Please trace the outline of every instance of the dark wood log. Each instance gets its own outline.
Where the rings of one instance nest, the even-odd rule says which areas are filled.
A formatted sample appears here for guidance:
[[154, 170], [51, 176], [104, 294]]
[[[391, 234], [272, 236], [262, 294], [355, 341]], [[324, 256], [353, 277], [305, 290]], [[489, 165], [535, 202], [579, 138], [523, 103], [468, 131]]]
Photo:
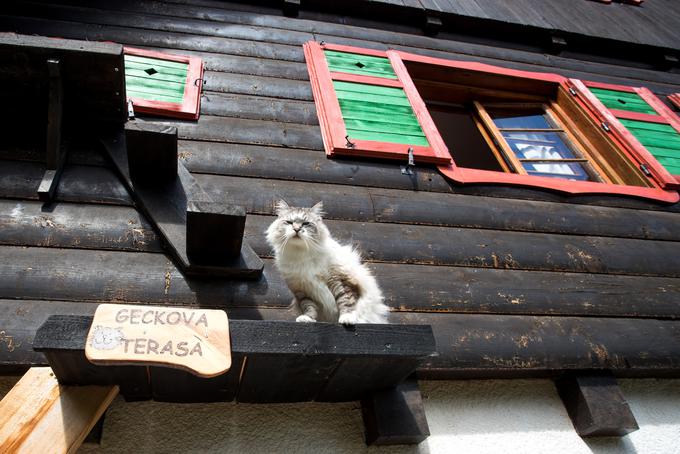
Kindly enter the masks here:
[[186, 231], [186, 245], [187, 255], [191, 261], [199, 264], [214, 265], [227, 264], [232, 260], [238, 257], [242, 250], [244, 230], [246, 221], [246, 216], [244, 208], [239, 206], [219, 204], [212, 202], [189, 202], [187, 206]]
[[556, 380], [555, 385], [576, 430], [581, 437], [621, 437], [639, 429], [637, 422], [613, 374], [609, 371], [589, 371], [587, 372], [570, 372]]
[[195, 123], [184, 122], [180, 123], [164, 120], [143, 119], [144, 123], [168, 126], [177, 126], [179, 137], [185, 139], [226, 142], [261, 144], [322, 150], [323, 145], [319, 127], [315, 125], [307, 125], [288, 123], [282, 123], [274, 121], [261, 121], [210, 116], [204, 115]]
[[86, 204], [57, 203], [45, 208], [42, 203], [30, 201], [22, 201], [0, 200], [0, 244], [18, 246], [123, 250], [150, 252], [163, 252], [160, 240], [151, 226], [135, 209], [128, 207], [109, 206]]
[[[109, 204], [120, 205], [131, 205], [132, 203], [127, 191], [118, 178], [110, 169], [101, 167], [77, 166], [70, 166], [66, 165], [57, 190], [58, 195], [57, 201], [68, 202]], [[33, 200], [38, 200], [36, 190], [41, 180], [45, 170], [44, 164], [30, 162], [10, 161], [1, 161], [0, 166], [0, 197]]]
[[221, 116], [248, 119], [265, 120], [314, 125], [319, 124], [314, 104], [310, 102], [302, 102], [269, 98], [261, 96], [250, 96], [234, 94], [233, 85], [229, 85], [230, 94], [225, 94], [209, 92], [205, 92], [201, 102], [201, 113], [205, 115]]
[[[680, 277], [680, 242], [654, 241], [504, 231], [374, 223], [366, 223], [359, 225], [355, 222], [329, 220], [327, 224], [332, 234], [342, 242], [358, 245], [365, 258], [370, 261], [438, 265], [450, 265], [486, 268], [616, 274]], [[264, 232], [274, 217], [251, 216], [248, 220], [247, 234], [256, 252], [262, 256], [271, 255], [271, 248], [266, 242]]]
[[[535, 53], [510, 49], [502, 45], [480, 45], [453, 39], [439, 40], [418, 36], [418, 26], [407, 27], [393, 22], [389, 24], [376, 22], [366, 26], [367, 21], [345, 16], [342, 23], [331, 23], [335, 18], [331, 16], [305, 13], [305, 17], [312, 18], [314, 30], [318, 33], [328, 42], [337, 42], [339, 38], [356, 38], [368, 41], [388, 43], [392, 46], [408, 46], [408, 51], [434, 49], [451, 53], [453, 58], [468, 60], [474, 57], [488, 58], [487, 63], [494, 64], [493, 59], [506, 65], [512, 61], [551, 66], [573, 70], [570, 76], [591, 79], [598, 74], [614, 83], [622, 83], [622, 79], [635, 78], [648, 81], [660, 81], [678, 84], [678, 77], [644, 69], [618, 66], [601, 62], [590, 62], [555, 56], [549, 57]], [[193, 0], [184, 4], [165, 5], [162, 9], [154, 8], [153, 2], [128, 2], [116, 7], [140, 13], [164, 14], [170, 16], [201, 19], [208, 18], [213, 21], [262, 27], [270, 27], [278, 31], [282, 29], [300, 32], [307, 32], [311, 29], [308, 21], [291, 21], [276, 15], [274, 11], [262, 15], [263, 7], [245, 8], [241, 5], [222, 5], [218, 3]], [[111, 9], [105, 2], [96, 2], [98, 8]], [[74, 3], [86, 6], [94, 5], [79, 1]], [[395, 32], [394, 29], [403, 29], [406, 33]], [[513, 30], [514, 37], [522, 36]], [[507, 37], [497, 43], [507, 42]], [[586, 77], [584, 73], [590, 73], [591, 77]], [[91, 12], [89, 16], [98, 16]], [[537, 44], [535, 37], [532, 44]], [[489, 29], [488, 25], [481, 28]], [[525, 65], [524, 69], [531, 70]], [[251, 37], [256, 35], [251, 32]]]
[[130, 176], [133, 181], [160, 183], [176, 180], [178, 171], [177, 144], [177, 127], [148, 124], [141, 125], [136, 122], [127, 122], [125, 126], [125, 138]]
[[[189, 378], [180, 373], [157, 367], [152, 368], [151, 375], [157, 378], [148, 380], [145, 366], [97, 366], [87, 363], [84, 356], [85, 343], [92, 320], [92, 316], [70, 316], [56, 315], [49, 317], [36, 333], [34, 340], [34, 349], [45, 354], [59, 381], [66, 384], [105, 384], [120, 383], [122, 393], [127, 389], [150, 389], [155, 397], [164, 397], [172, 401], [213, 401], [233, 398], [239, 388], [238, 401], [273, 402], [307, 400], [316, 396], [309, 391], [320, 387], [327, 381], [339, 362], [360, 358], [379, 362], [384, 359], [408, 364], [411, 374], [415, 369], [418, 359], [435, 353], [435, 346], [431, 328], [424, 325], [358, 325], [349, 329], [341, 325], [324, 323], [310, 324], [291, 322], [244, 321], [235, 320], [230, 322], [231, 350], [238, 360], [227, 374], [209, 379]], [[353, 381], [357, 386], [345, 385], [347, 389], [355, 389], [351, 394], [330, 395], [328, 387], [324, 392], [336, 400], [356, 400], [365, 394], [389, 386], [396, 386], [403, 378], [402, 369], [383, 368], [378, 376], [355, 361], [344, 364], [345, 368], [353, 367], [353, 373], [345, 373], [343, 378], [346, 382]], [[178, 393], [174, 392], [170, 384], [174, 380]], [[246, 364], [243, 370], [239, 367], [245, 358]], [[154, 383], [159, 385], [158, 394], [154, 388]]]
[[[677, 295], [680, 290], [679, 279], [486, 269], [416, 265], [372, 264], [371, 268], [384, 291], [387, 302], [395, 311], [409, 311], [516, 314], [548, 314], [677, 318]], [[158, 254], [47, 248], [3, 247], [3, 260], [0, 264], [0, 298], [11, 298], [107, 302], [124, 301], [171, 305], [200, 305], [206, 307], [274, 307], [287, 308], [293, 297], [270, 260], [265, 260], [264, 278], [256, 282], [193, 279], [182, 275], [163, 254]]]
[[306, 80], [288, 80], [277, 76], [267, 77], [256, 75], [251, 75], [245, 79], [240, 73], [205, 71], [204, 76], [206, 81], [205, 88], [204, 97], [210, 97], [219, 93], [230, 94], [236, 94], [286, 99], [302, 101], [313, 101], [311, 86]]
[[418, 444], [427, 438], [430, 434], [422, 398], [417, 381], [413, 379], [408, 379], [396, 387], [377, 392], [361, 401], [366, 440], [367, 445]]

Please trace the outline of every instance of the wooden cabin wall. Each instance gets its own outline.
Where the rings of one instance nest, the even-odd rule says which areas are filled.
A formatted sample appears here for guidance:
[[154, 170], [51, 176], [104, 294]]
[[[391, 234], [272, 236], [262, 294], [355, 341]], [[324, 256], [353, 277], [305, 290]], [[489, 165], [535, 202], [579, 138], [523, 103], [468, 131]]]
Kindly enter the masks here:
[[[535, 375], [565, 368], [615, 368], [622, 376], [678, 370], [676, 353], [680, 339], [678, 296], [680, 292], [680, 206], [622, 197], [561, 195], [553, 192], [498, 186], [455, 186], [430, 167], [416, 167], [414, 177], [403, 176], [395, 162], [326, 159], [301, 44], [311, 39], [378, 49], [394, 48], [436, 57], [467, 60], [618, 84], [643, 85], [662, 95], [680, 91], [680, 74], [568, 58], [531, 51], [422, 36], [417, 29], [401, 26], [395, 31], [312, 20], [284, 18], [274, 9], [206, 0], [119, 2], [65, 0], [61, 2], [5, 2], [0, 10], [0, 30], [87, 40], [110, 40], [132, 46], [203, 57], [206, 67], [200, 119], [196, 122], [142, 118], [134, 121], [176, 125], [179, 130], [179, 157], [213, 199], [243, 205], [249, 214], [245, 234], [256, 252], [265, 260], [265, 275], [258, 283], [184, 278], [164, 252], [159, 237], [136, 208], [93, 138], [75, 135], [55, 205], [45, 206], [37, 201], [36, 190], [44, 169], [40, 146], [19, 140], [0, 141], [0, 320], [7, 320], [0, 343], [0, 371], [44, 363], [43, 357], [29, 349], [33, 333], [49, 314], [91, 314], [97, 302], [126, 302], [225, 308], [233, 318], [294, 319], [290, 293], [275, 268], [263, 232], [273, 218], [273, 204], [281, 197], [293, 205], [310, 205], [323, 199], [329, 227], [336, 238], [359, 245], [384, 290], [394, 323], [432, 323], [441, 354], [421, 366], [423, 376], [445, 378], [472, 375]], [[478, 356], [479, 345], [493, 346], [483, 359]]]

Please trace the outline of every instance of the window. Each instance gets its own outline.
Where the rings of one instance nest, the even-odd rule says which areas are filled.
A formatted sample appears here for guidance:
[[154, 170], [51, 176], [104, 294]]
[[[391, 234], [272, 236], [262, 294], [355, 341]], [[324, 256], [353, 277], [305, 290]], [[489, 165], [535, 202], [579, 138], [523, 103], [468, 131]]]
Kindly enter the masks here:
[[181, 56], [124, 47], [126, 89], [127, 97], [132, 103], [136, 112], [186, 119], [199, 119], [200, 93], [203, 74], [202, 59], [195, 57]]
[[678, 193], [670, 190], [677, 183], [649, 151], [642, 153], [627, 143], [627, 137], [602, 126], [600, 115], [574, 87], [574, 81], [555, 74], [525, 72], [478, 63], [438, 59], [393, 50], [378, 51], [310, 42], [304, 46], [327, 156], [348, 156], [405, 160], [412, 149], [416, 163], [437, 165], [442, 174], [457, 183], [509, 184], [550, 189], [573, 194], [621, 194], [672, 202], [680, 200]]

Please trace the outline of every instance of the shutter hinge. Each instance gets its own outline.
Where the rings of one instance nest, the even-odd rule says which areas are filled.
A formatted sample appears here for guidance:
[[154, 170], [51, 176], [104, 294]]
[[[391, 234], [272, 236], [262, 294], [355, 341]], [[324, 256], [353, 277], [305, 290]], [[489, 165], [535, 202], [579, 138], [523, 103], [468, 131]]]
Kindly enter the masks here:
[[610, 129], [607, 123], [606, 122], [602, 122], [601, 125], [602, 129], [607, 132], [610, 132]]
[[349, 136], [350, 135], [346, 135], [345, 137], [346, 141], [346, 147], [351, 149], [354, 148], [355, 148], [356, 144], [350, 141]]
[[573, 96], [577, 96], [577, 92], [576, 91], [573, 87], [569, 87], [569, 91]]
[[414, 151], [412, 147], [408, 147], [408, 162], [406, 166], [400, 166], [402, 176], [403, 175], [409, 175], [409, 176], [414, 174], [412, 168], [415, 164], [414, 163]]
[[646, 164], [640, 164], [639, 168], [641, 169], [644, 174], [648, 177], [651, 177], [652, 175]]
[[130, 119], [134, 119], [135, 117], [134, 107], [133, 104], [132, 100], [129, 99], [127, 104], [128, 118]]

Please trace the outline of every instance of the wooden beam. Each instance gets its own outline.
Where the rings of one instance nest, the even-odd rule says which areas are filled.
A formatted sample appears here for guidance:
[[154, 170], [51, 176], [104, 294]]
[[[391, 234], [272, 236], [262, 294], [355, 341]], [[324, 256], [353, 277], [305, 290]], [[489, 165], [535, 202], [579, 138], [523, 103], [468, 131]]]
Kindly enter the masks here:
[[65, 157], [62, 151], [62, 126], [64, 98], [63, 93], [62, 63], [57, 59], [47, 59], [47, 64], [49, 79], [49, 88], [47, 104], [47, 129], [46, 152], [46, 170], [37, 192], [40, 200], [44, 202], [51, 202], [54, 198], [65, 163]]
[[366, 445], [372, 445], [417, 444], [426, 439], [430, 434], [422, 398], [416, 378], [411, 378], [392, 388], [379, 391], [361, 401], [363, 419], [365, 427]]
[[187, 255], [191, 261], [198, 264], [213, 265], [228, 264], [240, 255], [243, 244], [243, 238], [246, 221], [246, 212], [242, 206], [211, 202], [190, 201], [187, 205], [186, 220], [186, 241]]
[[612, 373], [606, 371], [574, 372], [567, 373], [555, 382], [559, 394], [578, 434], [583, 437], [607, 437], [616, 436], [620, 437], [640, 429]]
[[173, 181], [177, 177], [178, 169], [177, 144], [177, 128], [172, 126], [149, 124], [141, 124], [136, 122], [128, 121], [125, 125], [125, 137], [127, 148], [127, 154], [130, 177], [133, 181], [161, 183]]
[[118, 386], [61, 386], [51, 369], [47, 367], [30, 369], [0, 402], [0, 452], [32, 453], [37, 452], [72, 453], [76, 451], [92, 428], [97, 422], [118, 393]]
[[299, 13], [300, 7], [300, 0], [282, 0], [282, 10], [284, 15], [288, 17], [297, 17]]

